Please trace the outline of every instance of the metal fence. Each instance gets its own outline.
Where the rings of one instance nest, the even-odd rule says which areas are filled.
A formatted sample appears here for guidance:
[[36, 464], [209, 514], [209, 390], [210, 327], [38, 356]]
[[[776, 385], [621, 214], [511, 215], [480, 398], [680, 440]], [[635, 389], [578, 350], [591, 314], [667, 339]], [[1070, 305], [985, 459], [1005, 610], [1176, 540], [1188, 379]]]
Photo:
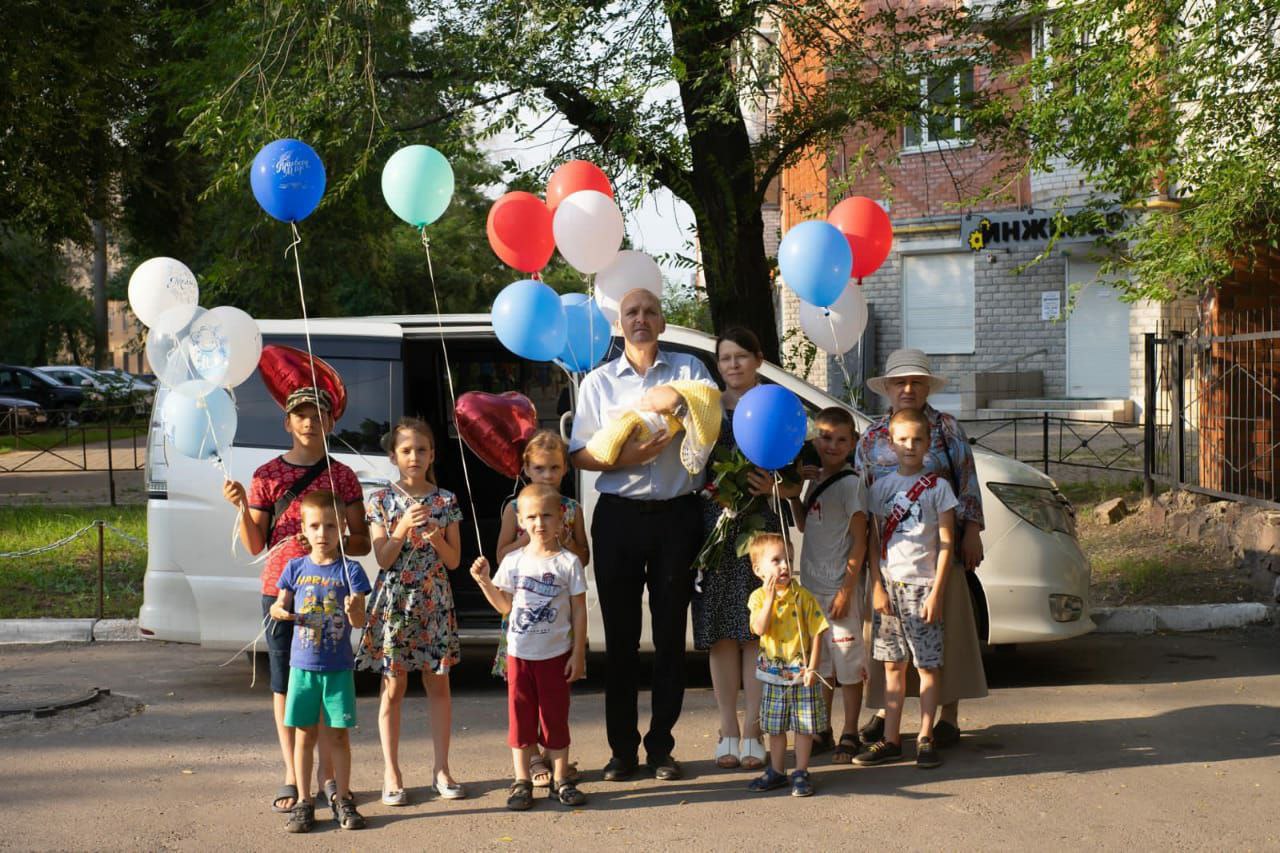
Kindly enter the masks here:
[[1112, 472], [1142, 474], [1145, 443], [1143, 424], [1134, 423], [1103, 422], [1058, 416], [1045, 412], [1029, 412], [1026, 416], [997, 419], [962, 420], [962, 425], [971, 444], [1017, 459], [1022, 462], [1039, 467], [1048, 475], [1053, 465]]
[[1280, 508], [1280, 314], [1274, 307], [1220, 314], [1212, 325], [1196, 333], [1173, 331], [1145, 335], [1147, 437], [1146, 482], [1158, 479], [1180, 487], [1214, 496]]
[[131, 404], [121, 405], [87, 407], [60, 419], [62, 423], [34, 426], [13, 416], [0, 420], [0, 475], [11, 474], [101, 472], [106, 473], [112, 506], [116, 503], [116, 472], [141, 470], [145, 466], [150, 415]]

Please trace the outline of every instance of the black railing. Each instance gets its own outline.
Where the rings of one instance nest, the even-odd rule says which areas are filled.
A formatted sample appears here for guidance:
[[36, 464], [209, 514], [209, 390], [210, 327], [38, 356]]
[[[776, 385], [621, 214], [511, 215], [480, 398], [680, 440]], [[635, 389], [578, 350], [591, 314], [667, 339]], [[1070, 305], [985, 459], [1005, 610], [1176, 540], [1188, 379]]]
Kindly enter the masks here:
[[1102, 422], [1028, 411], [1028, 415], [990, 420], [961, 420], [971, 445], [990, 450], [1039, 467], [1048, 475], [1052, 465], [1141, 474], [1145, 445], [1142, 424], [1123, 422]]

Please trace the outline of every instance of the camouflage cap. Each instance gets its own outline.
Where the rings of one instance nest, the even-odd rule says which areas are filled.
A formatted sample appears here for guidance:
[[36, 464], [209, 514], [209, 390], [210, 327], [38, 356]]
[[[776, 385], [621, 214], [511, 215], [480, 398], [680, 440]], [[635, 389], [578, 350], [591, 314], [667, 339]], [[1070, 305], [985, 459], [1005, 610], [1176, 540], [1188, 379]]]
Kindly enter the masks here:
[[326, 413], [332, 413], [332, 398], [328, 391], [321, 389], [317, 389], [313, 386], [305, 386], [294, 390], [287, 397], [284, 408], [286, 413], [290, 413], [299, 407], [307, 404], [316, 405], [318, 409]]

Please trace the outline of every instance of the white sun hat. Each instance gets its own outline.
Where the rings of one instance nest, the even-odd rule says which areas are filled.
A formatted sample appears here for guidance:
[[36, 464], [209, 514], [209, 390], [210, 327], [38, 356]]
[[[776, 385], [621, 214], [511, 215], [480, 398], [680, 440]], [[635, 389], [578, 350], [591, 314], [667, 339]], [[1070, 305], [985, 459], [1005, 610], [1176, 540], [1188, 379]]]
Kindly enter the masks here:
[[867, 386], [876, 393], [885, 397], [889, 396], [887, 380], [897, 377], [910, 376], [923, 377], [929, 380], [930, 394], [939, 391], [946, 386], [948, 379], [931, 371], [928, 357], [921, 349], [906, 348], [893, 351], [888, 357], [883, 375], [866, 380]]

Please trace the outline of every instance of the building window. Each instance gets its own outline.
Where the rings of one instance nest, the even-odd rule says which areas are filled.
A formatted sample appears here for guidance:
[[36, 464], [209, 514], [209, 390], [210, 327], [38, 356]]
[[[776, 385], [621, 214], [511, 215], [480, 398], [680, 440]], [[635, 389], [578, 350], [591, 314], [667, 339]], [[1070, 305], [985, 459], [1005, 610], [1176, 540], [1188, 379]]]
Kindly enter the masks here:
[[972, 354], [975, 349], [974, 255], [970, 253], [904, 255], [903, 330], [904, 347], [921, 349], [928, 354]]
[[922, 76], [918, 78], [920, 90], [921, 105], [915, 122], [904, 125], [903, 150], [911, 150], [965, 145], [971, 142], [970, 124], [963, 115], [957, 114], [957, 107], [972, 101], [974, 81], [973, 69], [969, 68], [956, 73]]

